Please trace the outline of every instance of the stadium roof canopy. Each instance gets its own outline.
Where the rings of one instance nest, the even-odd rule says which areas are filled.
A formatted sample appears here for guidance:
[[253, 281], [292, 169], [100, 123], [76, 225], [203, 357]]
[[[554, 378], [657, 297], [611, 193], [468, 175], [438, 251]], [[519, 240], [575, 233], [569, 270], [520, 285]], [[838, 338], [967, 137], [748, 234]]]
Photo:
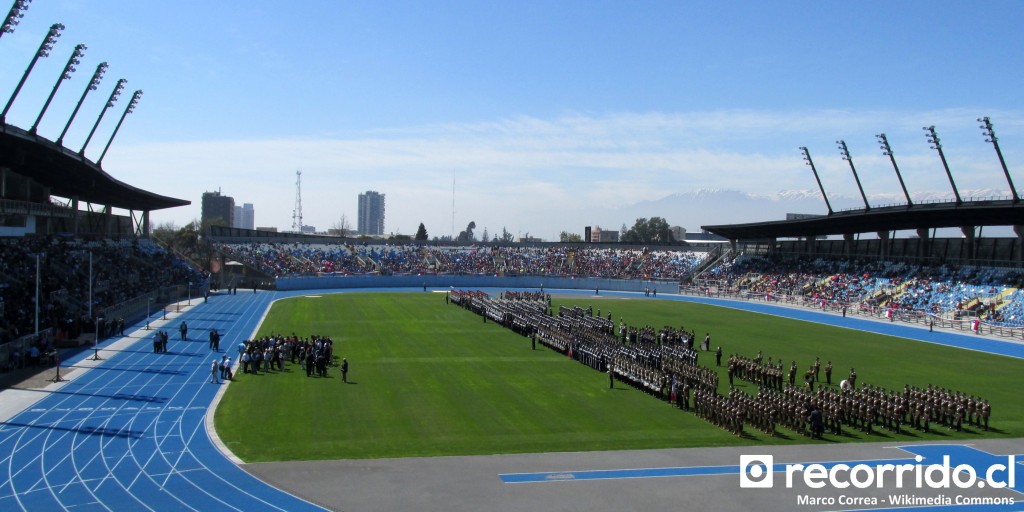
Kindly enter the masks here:
[[812, 237], [827, 235], [839, 235], [939, 228], [988, 226], [1013, 226], [1024, 225], [1024, 202], [1015, 202], [1011, 199], [966, 201], [959, 204], [954, 202], [924, 203], [879, 207], [835, 212], [829, 215], [791, 220], [739, 224], [702, 226], [703, 229], [731, 240], [753, 240]]
[[138, 211], [150, 211], [189, 205], [190, 201], [163, 196], [131, 186], [112, 177], [82, 155], [46, 139], [14, 126], [5, 124], [0, 126], [0, 167], [5, 167], [48, 188], [51, 194], [67, 198], [75, 198], [80, 201]]

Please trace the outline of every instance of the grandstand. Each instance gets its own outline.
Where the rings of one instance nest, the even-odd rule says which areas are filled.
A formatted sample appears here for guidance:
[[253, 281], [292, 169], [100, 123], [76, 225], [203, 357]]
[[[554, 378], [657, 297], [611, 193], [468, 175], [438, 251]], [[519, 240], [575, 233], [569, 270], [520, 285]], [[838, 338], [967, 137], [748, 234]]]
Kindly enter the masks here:
[[531, 245], [478, 244], [474, 245], [384, 244], [350, 240], [302, 243], [287, 240], [279, 242], [214, 242], [214, 248], [227, 259], [240, 261], [264, 274], [279, 278], [283, 277], [345, 275], [468, 275], [491, 276], [542, 276], [588, 278], [667, 280], [677, 282], [683, 279], [708, 257], [708, 252], [691, 248], [599, 247], [573, 246], [557, 244]]
[[32, 343], [44, 347], [60, 343], [78, 344], [113, 332], [117, 321], [133, 322], [191, 293], [201, 295], [207, 287], [207, 279], [200, 267], [185, 261], [148, 239], [151, 211], [187, 205], [189, 201], [167, 197], [126, 184], [109, 175], [95, 162], [43, 136], [3, 122], [0, 127], [0, 251], [0, 368], [6, 369], [23, 363], [10, 355], [25, 354]]

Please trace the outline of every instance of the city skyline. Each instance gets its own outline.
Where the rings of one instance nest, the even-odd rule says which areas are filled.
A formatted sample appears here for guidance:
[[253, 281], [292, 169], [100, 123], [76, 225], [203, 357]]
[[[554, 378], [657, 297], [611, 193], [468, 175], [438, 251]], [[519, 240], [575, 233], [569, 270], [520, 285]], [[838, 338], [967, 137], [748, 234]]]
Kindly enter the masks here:
[[[357, 203], [344, 200], [366, 190], [386, 190], [389, 198], [387, 233], [413, 234], [422, 221], [431, 236], [454, 235], [472, 220], [482, 229], [551, 238], [564, 230], [582, 235], [584, 225], [633, 225], [618, 209], [703, 190], [726, 190], [781, 198], [818, 191], [797, 147], [808, 146], [828, 194], [859, 199], [859, 191], [835, 141], [845, 140], [871, 202], [893, 202], [902, 196], [888, 158], [879, 151], [875, 134], [886, 132], [911, 195], [952, 196], [941, 165], [920, 127], [935, 125], [961, 193], [1010, 194], [998, 161], [975, 119], [990, 116], [1012, 176], [1024, 184], [1024, 106], [1016, 90], [1024, 72], [1016, 65], [1024, 45], [1015, 30], [1024, 5], [1004, 0], [985, 4], [864, 2], [853, 6], [800, 2], [779, 6], [749, 2], [721, 5], [662, 1], [638, 6], [623, 2], [500, 3], [445, 1], [423, 5], [411, 2], [355, 3], [309, 0], [283, 10], [271, 2], [178, 2], [170, 5], [111, 0], [92, 5], [77, 0], [35, 0], [14, 32], [0, 38], [0, 95], [10, 95], [48, 27], [57, 21], [67, 26], [48, 58], [40, 59], [6, 118], [12, 125], [30, 127], [75, 44], [89, 45], [75, 75], [63, 86], [39, 127], [40, 136], [55, 140], [95, 65], [105, 60], [111, 67], [65, 138], [66, 146], [77, 150], [116, 79], [128, 78], [127, 90], [147, 91], [103, 159], [104, 171], [129, 185], [194, 202], [188, 207], [152, 212], [153, 225], [171, 221], [180, 226], [199, 217], [201, 192], [222, 188], [260, 208], [262, 226], [290, 227], [295, 168], [303, 168], [304, 223], [321, 227], [357, 217]], [[725, 205], [667, 221], [693, 232], [730, 214]], [[118, 116], [109, 114], [96, 134], [99, 142], [112, 134]], [[85, 155], [97, 160], [103, 144], [94, 142]], [[125, 93], [113, 110], [120, 113], [129, 99]], [[802, 213], [825, 213], [820, 202]]]

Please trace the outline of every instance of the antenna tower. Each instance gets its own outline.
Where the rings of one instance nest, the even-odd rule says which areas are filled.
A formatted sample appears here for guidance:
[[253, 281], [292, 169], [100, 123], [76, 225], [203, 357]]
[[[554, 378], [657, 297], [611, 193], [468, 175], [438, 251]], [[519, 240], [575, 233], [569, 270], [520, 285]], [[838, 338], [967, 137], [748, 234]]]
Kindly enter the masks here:
[[452, 240], [455, 240], [455, 171], [452, 171]]
[[297, 169], [296, 174], [296, 188], [295, 203], [293, 211], [293, 220], [292, 227], [293, 231], [298, 232], [302, 231], [303, 222], [301, 194], [301, 177], [302, 171]]

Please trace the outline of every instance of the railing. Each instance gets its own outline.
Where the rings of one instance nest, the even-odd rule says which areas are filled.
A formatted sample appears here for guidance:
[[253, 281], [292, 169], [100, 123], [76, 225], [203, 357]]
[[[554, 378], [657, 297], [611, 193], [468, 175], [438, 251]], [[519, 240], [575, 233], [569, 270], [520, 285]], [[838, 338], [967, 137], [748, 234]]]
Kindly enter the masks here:
[[[1015, 199], [1011, 196], [992, 196], [990, 197], [970, 197], [962, 198], [961, 204], [984, 202], [1003, 201], [1012, 201]], [[935, 199], [919, 201], [914, 201], [913, 206], [916, 207], [922, 205], [947, 205], [956, 206], [956, 201], [949, 199]], [[912, 206], [906, 203], [890, 203], [886, 204], [871, 205], [871, 209], [876, 209], [900, 207], [905, 207]], [[853, 207], [835, 210], [835, 213], [856, 212], [863, 212], [865, 208], [859, 207]]]
[[970, 312], [960, 312], [963, 314], [947, 318], [920, 311], [908, 311], [896, 309], [874, 307], [864, 303], [832, 303], [808, 297], [796, 295], [751, 292], [746, 290], [724, 289], [716, 287], [680, 286], [679, 293], [685, 295], [773, 303], [846, 315], [850, 314], [877, 319], [884, 319], [894, 322], [922, 325], [927, 327], [979, 334], [989, 334], [1002, 337], [1024, 339], [1024, 328], [1013, 328], [994, 325], [973, 317]]
[[119, 319], [124, 319], [126, 324], [131, 324], [145, 318], [147, 313], [151, 314], [164, 310], [171, 304], [179, 302], [183, 299], [202, 300], [208, 289], [197, 285], [191, 286], [191, 296], [189, 296], [189, 285], [176, 285], [156, 289], [148, 293], [140, 295], [99, 311], [98, 317], [105, 319], [99, 337], [101, 339], [113, 334], [112, 325]]
[[[39, 335], [33, 334], [22, 336], [5, 344], [0, 344], [0, 372], [12, 371], [25, 367], [28, 363], [28, 355], [30, 347], [39, 340], [52, 340], [54, 335], [54, 329], [50, 328], [39, 332]], [[42, 362], [46, 358], [48, 354], [43, 353], [42, 347], [40, 350], [40, 357]]]

